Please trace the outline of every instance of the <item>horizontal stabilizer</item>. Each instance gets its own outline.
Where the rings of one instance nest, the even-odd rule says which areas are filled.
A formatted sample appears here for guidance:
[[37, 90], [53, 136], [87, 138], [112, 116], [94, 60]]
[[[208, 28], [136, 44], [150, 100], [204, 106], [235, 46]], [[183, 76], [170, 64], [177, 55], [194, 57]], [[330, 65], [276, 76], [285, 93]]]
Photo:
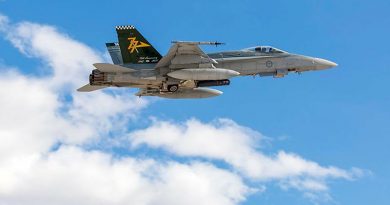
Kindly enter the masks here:
[[128, 72], [132, 72], [137, 71], [133, 69], [120, 66], [106, 63], [96, 63], [92, 65], [95, 67], [100, 71], [103, 72], [118, 72], [123, 73]]
[[107, 86], [101, 86], [86, 84], [88, 85], [84, 85], [84, 86], [79, 88], [78, 90], [77, 88], [77, 91], [82, 92], [90, 92], [105, 88], [109, 87]]

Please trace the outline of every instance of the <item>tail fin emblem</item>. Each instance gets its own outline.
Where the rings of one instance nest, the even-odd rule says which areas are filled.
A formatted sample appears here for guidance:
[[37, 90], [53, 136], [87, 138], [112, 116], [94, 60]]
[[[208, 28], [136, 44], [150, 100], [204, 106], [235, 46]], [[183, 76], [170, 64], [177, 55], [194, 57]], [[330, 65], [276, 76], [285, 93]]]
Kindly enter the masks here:
[[137, 48], [148, 47], [150, 47], [150, 45], [146, 43], [136, 40], [136, 37], [130, 37], [129, 39], [128, 37], [129, 43], [130, 41], [128, 48], [129, 52], [132, 53], [135, 51], [138, 53], [138, 52]]

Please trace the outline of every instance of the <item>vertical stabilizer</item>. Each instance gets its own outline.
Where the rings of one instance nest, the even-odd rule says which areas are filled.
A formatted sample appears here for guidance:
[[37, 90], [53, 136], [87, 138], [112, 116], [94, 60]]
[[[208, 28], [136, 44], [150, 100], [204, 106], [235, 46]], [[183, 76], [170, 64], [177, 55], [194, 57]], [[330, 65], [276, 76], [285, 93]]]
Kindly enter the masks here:
[[140, 64], [157, 63], [162, 57], [158, 51], [140, 34], [134, 26], [117, 26], [116, 29], [118, 35], [119, 45], [121, 53], [122, 59], [122, 63], [125, 64], [131, 63], [134, 64]]
[[115, 65], [119, 65], [123, 64], [123, 60], [121, 52], [119, 45], [119, 43], [106, 43], [106, 46], [109, 53], [113, 62]]

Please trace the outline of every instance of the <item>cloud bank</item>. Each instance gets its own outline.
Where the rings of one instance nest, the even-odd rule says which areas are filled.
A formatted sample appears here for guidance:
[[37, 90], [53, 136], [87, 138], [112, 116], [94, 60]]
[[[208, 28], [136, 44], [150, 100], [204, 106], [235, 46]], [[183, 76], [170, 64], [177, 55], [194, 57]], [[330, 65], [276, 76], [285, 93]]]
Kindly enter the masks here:
[[333, 167], [323, 167], [314, 162], [306, 160], [295, 154], [281, 151], [274, 155], [268, 156], [258, 150], [259, 144], [264, 137], [259, 133], [255, 131], [237, 124], [233, 121], [228, 119], [219, 119], [212, 123], [206, 124], [193, 119], [182, 124], [178, 124], [162, 121], [157, 121], [149, 127], [143, 130], [138, 130], [129, 134], [129, 139], [133, 147], [145, 144], [154, 148], [161, 148], [176, 155], [186, 157], [201, 157], [208, 159], [221, 160], [231, 165], [234, 169], [239, 171], [245, 176], [251, 179], [260, 181], [279, 180], [286, 180], [285, 184], [291, 180], [290, 186], [308, 190], [319, 191], [326, 191], [327, 187], [324, 179], [331, 178], [336, 178], [353, 179], [360, 173], [356, 170], [348, 171]]
[[[357, 169], [346, 170], [332, 166], [324, 167], [315, 162], [304, 159], [296, 154], [280, 151], [275, 154], [267, 154], [261, 151], [261, 144], [264, 137], [257, 131], [241, 126], [229, 119], [218, 119], [213, 122], [206, 123], [193, 119], [180, 123], [156, 120], [144, 129], [130, 130], [126, 128], [129, 122], [135, 122], [150, 102], [135, 97], [125, 90], [99, 91], [87, 94], [76, 93], [75, 89], [86, 82], [92, 63], [104, 61], [104, 55], [82, 43], [75, 40], [51, 26], [28, 22], [13, 23], [5, 16], [0, 14], [0, 34], [26, 57], [39, 59], [45, 67], [39, 68], [26, 68], [20, 69], [0, 64], [1, 74], [0, 79], [0, 189], [0, 204], [171, 204], [218, 204], [223, 205], [238, 204], [246, 200], [253, 193], [263, 191], [268, 182], [281, 185], [281, 190], [294, 188], [308, 195], [325, 194], [329, 192], [328, 179], [351, 180], [361, 175], [361, 171]], [[163, 151], [168, 157], [162, 159], [149, 156], [123, 155], [97, 148], [86, 148], [108, 138], [123, 144], [131, 151], [137, 150], [144, 146], [150, 150]], [[46, 73], [43, 76], [23, 73], [26, 69], [36, 69], [36, 73]], [[172, 155], [188, 160], [176, 160], [168, 155]], [[223, 162], [229, 166], [219, 166], [215, 162]], [[248, 185], [247, 181], [259, 186]]]

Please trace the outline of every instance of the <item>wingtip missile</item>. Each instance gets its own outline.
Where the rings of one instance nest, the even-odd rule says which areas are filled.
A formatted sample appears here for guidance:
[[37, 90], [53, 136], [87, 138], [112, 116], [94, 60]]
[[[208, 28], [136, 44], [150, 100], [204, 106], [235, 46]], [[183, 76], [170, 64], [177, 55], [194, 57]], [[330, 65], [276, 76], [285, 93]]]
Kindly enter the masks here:
[[214, 44], [216, 46], [222, 45], [226, 45], [226, 43], [215, 41]]
[[224, 45], [226, 44], [221, 42], [215, 41], [171, 41], [171, 43], [176, 44], [185, 44], [200, 45], [213, 45], [217, 46], [220, 45]]

